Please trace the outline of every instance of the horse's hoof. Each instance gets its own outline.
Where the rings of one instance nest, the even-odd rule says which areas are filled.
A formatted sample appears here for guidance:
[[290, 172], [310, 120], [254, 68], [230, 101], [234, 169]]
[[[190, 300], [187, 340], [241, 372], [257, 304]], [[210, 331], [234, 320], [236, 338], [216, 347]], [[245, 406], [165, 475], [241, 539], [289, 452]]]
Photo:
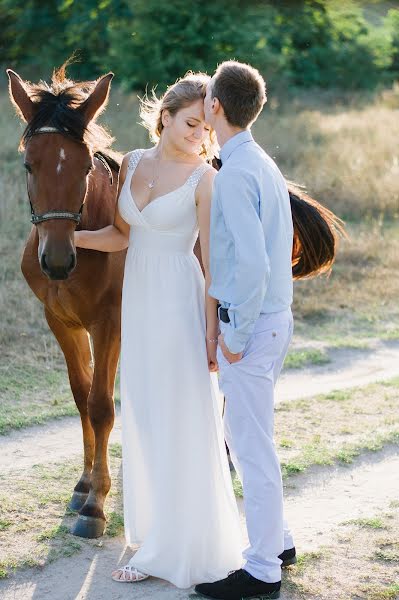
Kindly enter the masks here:
[[77, 521], [71, 530], [71, 533], [76, 536], [93, 539], [93, 538], [97, 538], [102, 536], [104, 532], [106, 523], [104, 519], [82, 515], [78, 515]]
[[82, 508], [85, 503], [88, 496], [88, 493], [78, 492], [75, 491], [72, 496], [71, 500], [68, 506], [70, 510], [74, 511], [78, 511]]

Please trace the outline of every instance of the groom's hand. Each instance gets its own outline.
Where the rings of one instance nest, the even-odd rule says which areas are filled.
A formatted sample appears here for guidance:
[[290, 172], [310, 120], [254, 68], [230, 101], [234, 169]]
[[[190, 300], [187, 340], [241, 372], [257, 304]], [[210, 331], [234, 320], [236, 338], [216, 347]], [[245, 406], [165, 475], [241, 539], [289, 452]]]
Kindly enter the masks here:
[[218, 342], [223, 354], [226, 359], [230, 364], [235, 363], [241, 360], [243, 355], [243, 353], [241, 352], [237, 354], [234, 354], [229, 351], [224, 341], [224, 337], [221, 333], [218, 338]]

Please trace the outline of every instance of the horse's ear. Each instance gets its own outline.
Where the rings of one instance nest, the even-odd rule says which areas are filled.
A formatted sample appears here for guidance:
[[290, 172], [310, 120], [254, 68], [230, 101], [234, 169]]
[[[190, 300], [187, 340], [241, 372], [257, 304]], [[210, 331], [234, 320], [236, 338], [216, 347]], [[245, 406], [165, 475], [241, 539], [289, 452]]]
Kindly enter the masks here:
[[111, 72], [99, 79], [93, 91], [81, 106], [79, 109], [84, 116], [86, 123], [87, 123], [96, 118], [104, 109], [108, 101], [108, 99], [111, 81], [114, 76], [115, 75]]
[[23, 81], [18, 74], [10, 69], [6, 70], [9, 80], [9, 92], [10, 98], [20, 116], [24, 121], [29, 122], [33, 116], [35, 107], [27, 92]]

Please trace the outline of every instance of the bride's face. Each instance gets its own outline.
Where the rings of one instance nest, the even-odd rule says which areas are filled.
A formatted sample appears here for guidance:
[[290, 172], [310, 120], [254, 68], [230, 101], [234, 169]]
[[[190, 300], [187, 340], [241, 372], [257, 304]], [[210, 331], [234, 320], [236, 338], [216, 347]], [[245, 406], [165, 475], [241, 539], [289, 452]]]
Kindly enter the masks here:
[[203, 101], [199, 99], [188, 106], [179, 110], [174, 116], [170, 115], [167, 110], [164, 111], [163, 120], [164, 130], [170, 141], [179, 150], [187, 154], [199, 154], [202, 145], [206, 139], [210, 134], [210, 127], [205, 121]]

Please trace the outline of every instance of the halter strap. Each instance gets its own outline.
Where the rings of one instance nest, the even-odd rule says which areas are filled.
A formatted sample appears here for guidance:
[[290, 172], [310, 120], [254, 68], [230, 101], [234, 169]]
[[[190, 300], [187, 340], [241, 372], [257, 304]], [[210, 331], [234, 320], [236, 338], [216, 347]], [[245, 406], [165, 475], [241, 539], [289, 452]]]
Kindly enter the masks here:
[[[57, 128], [48, 126], [44, 126], [36, 130], [33, 135], [37, 134], [38, 133], [58, 133], [62, 135], [64, 133], [58, 129]], [[69, 130], [65, 129], [63, 130], [66, 132]]]
[[56, 219], [67, 219], [75, 221], [75, 222], [80, 225], [84, 202], [79, 211], [79, 213], [75, 213], [66, 211], [50, 211], [43, 213], [39, 215], [34, 213], [33, 207], [30, 201], [31, 209], [31, 222], [35, 225], [49, 220]]
[[[78, 213], [67, 211], [52, 210], [41, 214], [35, 214], [34, 209], [29, 195], [28, 184], [27, 186], [28, 196], [31, 209], [31, 223], [36, 225], [49, 220], [58, 219], [67, 219], [75, 221], [79, 225], [81, 221], [82, 212], [85, 200], [83, 202]], [[61, 135], [68, 135], [68, 130], [64, 128], [64, 131], [57, 129], [59, 128], [48, 126], [43, 126], [35, 131], [30, 137], [37, 134], [57, 133]], [[113, 183], [113, 177], [111, 169], [103, 156], [99, 153], [94, 153], [94, 157], [98, 159], [107, 170], [110, 180], [111, 187]]]

